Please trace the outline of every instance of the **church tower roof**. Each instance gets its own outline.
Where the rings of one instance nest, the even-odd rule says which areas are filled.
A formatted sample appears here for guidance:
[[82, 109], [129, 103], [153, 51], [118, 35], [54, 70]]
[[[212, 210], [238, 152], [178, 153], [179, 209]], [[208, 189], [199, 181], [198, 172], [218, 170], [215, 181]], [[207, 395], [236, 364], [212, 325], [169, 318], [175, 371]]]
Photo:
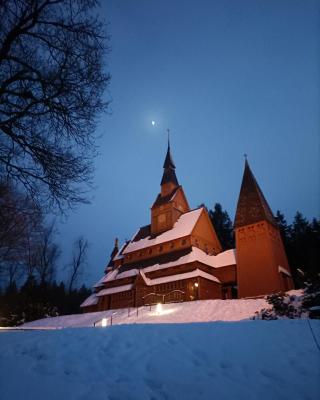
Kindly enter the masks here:
[[252, 172], [247, 160], [246, 158], [243, 177], [237, 207], [234, 226], [237, 228], [255, 223], [260, 221], [265, 220], [276, 226], [278, 225], [269, 206]]
[[113, 269], [114, 265], [114, 264], [113, 260], [116, 255], [119, 251], [119, 245], [118, 238], [116, 238], [115, 241], [114, 247], [111, 253], [109, 262], [108, 263], [105, 271], [112, 269]]
[[164, 170], [161, 182], [161, 186], [167, 183], [172, 183], [177, 186], [179, 186], [179, 185], [175, 172], [175, 168], [176, 168], [172, 157], [170, 147], [170, 143], [168, 139], [168, 146], [166, 155], [165, 160], [163, 166]]

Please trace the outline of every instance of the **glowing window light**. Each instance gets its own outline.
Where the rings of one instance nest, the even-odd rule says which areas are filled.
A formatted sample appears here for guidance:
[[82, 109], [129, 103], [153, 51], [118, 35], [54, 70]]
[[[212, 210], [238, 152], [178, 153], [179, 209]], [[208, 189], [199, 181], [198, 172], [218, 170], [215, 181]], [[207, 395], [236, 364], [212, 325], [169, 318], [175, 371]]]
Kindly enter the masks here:
[[160, 315], [161, 314], [163, 309], [162, 308], [162, 304], [160, 303], [158, 303], [156, 307], [156, 311], [157, 315]]
[[194, 285], [196, 288], [200, 285], [199, 284], [198, 282], [195, 282]]
[[107, 325], [107, 318], [103, 318], [101, 324], [102, 327], [106, 327]]

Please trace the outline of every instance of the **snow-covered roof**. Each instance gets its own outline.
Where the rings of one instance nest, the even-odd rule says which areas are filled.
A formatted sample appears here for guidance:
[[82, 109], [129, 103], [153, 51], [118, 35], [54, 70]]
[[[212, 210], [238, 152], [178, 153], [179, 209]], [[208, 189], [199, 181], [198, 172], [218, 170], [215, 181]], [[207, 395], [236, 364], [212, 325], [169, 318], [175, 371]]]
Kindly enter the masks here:
[[290, 277], [291, 277], [291, 275], [289, 271], [283, 267], [282, 266], [278, 266], [278, 270], [279, 274], [281, 272]]
[[123, 259], [123, 257], [122, 253], [125, 248], [127, 244], [127, 242], [125, 242], [121, 247], [118, 252], [113, 259], [113, 261]]
[[199, 208], [183, 214], [181, 215], [174, 225], [173, 228], [154, 237], [148, 236], [142, 239], [135, 241], [136, 233], [121, 254], [125, 254], [145, 248], [163, 243], [190, 235], [204, 208]]
[[105, 275], [92, 287], [97, 288], [102, 287], [104, 286], [103, 281], [104, 283], [104, 280], [108, 274]]
[[153, 271], [172, 267], [197, 261], [212, 267], [217, 268], [236, 264], [235, 251], [234, 249], [228, 250], [221, 253], [217, 255], [208, 255], [202, 250], [196, 247], [192, 247], [192, 251], [184, 256], [174, 261], [162, 264], [157, 263], [148, 267], [144, 268], [144, 272], [149, 272]]
[[[196, 247], [192, 247], [190, 252], [173, 261], [170, 261], [166, 263], [157, 263], [149, 266], [140, 270], [146, 272], [150, 272], [186, 264], [197, 261], [214, 268], [218, 268], [230, 265], [236, 265], [235, 251], [234, 249], [228, 250], [221, 253], [217, 255], [208, 255], [202, 250]], [[112, 271], [102, 277], [94, 287], [96, 288], [101, 287], [105, 283], [116, 280], [135, 276], [139, 274], [139, 269], [133, 268], [126, 271], [119, 273], [118, 269]]]
[[91, 306], [98, 304], [98, 300], [99, 300], [96, 295], [95, 293], [91, 295], [80, 305], [80, 307], [84, 307]]
[[115, 269], [111, 271], [106, 274], [102, 280], [103, 283], [105, 283], [109, 281], [114, 280], [117, 275], [118, 271], [119, 270]]
[[171, 275], [153, 279], [147, 278], [144, 272], [145, 271], [140, 271], [141, 275], [148, 286], [156, 285], [175, 281], [198, 277], [202, 277], [209, 280], [219, 283], [221, 283], [219, 279], [201, 270], [197, 269], [186, 273]]
[[127, 284], [129, 285], [125, 285], [109, 288], [107, 288], [102, 290], [97, 293], [96, 292], [96, 296], [102, 296], [110, 294], [122, 292], [130, 290], [133, 288], [133, 284]]
[[121, 279], [129, 277], [135, 276], [138, 274], [138, 270], [136, 269], [130, 269], [130, 270], [119, 273], [119, 271], [120, 270], [116, 269], [109, 272], [100, 279], [94, 286], [94, 288], [97, 288], [105, 285], [103, 284], [105, 283], [116, 280], [117, 279]]

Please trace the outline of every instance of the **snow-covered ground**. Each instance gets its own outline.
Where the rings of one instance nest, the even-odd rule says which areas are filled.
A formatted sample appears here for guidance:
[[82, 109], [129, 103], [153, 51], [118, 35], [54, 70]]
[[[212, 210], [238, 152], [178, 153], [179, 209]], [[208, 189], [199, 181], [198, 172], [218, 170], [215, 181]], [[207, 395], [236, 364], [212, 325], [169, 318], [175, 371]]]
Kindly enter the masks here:
[[253, 321], [180, 324], [138, 324], [115, 326], [104, 328], [86, 328], [40, 331], [30, 331], [0, 332], [0, 400], [57, 400], [134, 400], [160, 400], [164, 399], [183, 400], [217, 399], [224, 400], [317, 400], [320, 394], [319, 377], [320, 355], [310, 329], [309, 321], [316, 336], [320, 337], [320, 321], [311, 320], [280, 320], [276, 321]]
[[148, 307], [140, 307], [137, 315], [137, 309], [124, 309], [74, 315], [43, 319], [24, 324], [22, 328], [55, 328], [78, 327], [92, 327], [95, 323], [99, 325], [104, 317], [107, 319], [107, 324], [110, 325], [111, 319], [111, 315], [113, 315], [113, 324], [154, 323], [181, 323], [198, 322], [221, 321], [237, 321], [251, 318], [255, 312], [269, 306], [264, 299], [242, 299], [238, 300], [212, 300], [165, 304], [162, 307], [162, 313], [157, 312], [156, 306]]

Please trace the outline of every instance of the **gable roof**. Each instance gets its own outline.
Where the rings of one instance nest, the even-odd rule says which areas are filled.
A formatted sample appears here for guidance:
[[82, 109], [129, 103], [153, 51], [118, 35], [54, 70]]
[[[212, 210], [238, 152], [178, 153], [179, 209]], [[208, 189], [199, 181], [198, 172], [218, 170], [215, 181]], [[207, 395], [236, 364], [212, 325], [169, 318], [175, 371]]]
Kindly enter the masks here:
[[145, 226], [139, 229], [139, 230], [134, 236], [123, 251], [122, 254], [127, 254], [131, 252], [139, 250], [152, 246], [160, 244], [180, 238], [190, 235], [202, 212], [203, 207], [187, 212], [181, 215], [175, 223], [172, 229], [166, 231], [155, 236], [151, 236], [150, 229], [150, 225]]
[[253, 224], [260, 221], [266, 220], [277, 227], [277, 223], [269, 206], [253, 174], [250, 168], [248, 161], [246, 159], [245, 163], [245, 167], [237, 207], [234, 226], [237, 228], [247, 225]]

